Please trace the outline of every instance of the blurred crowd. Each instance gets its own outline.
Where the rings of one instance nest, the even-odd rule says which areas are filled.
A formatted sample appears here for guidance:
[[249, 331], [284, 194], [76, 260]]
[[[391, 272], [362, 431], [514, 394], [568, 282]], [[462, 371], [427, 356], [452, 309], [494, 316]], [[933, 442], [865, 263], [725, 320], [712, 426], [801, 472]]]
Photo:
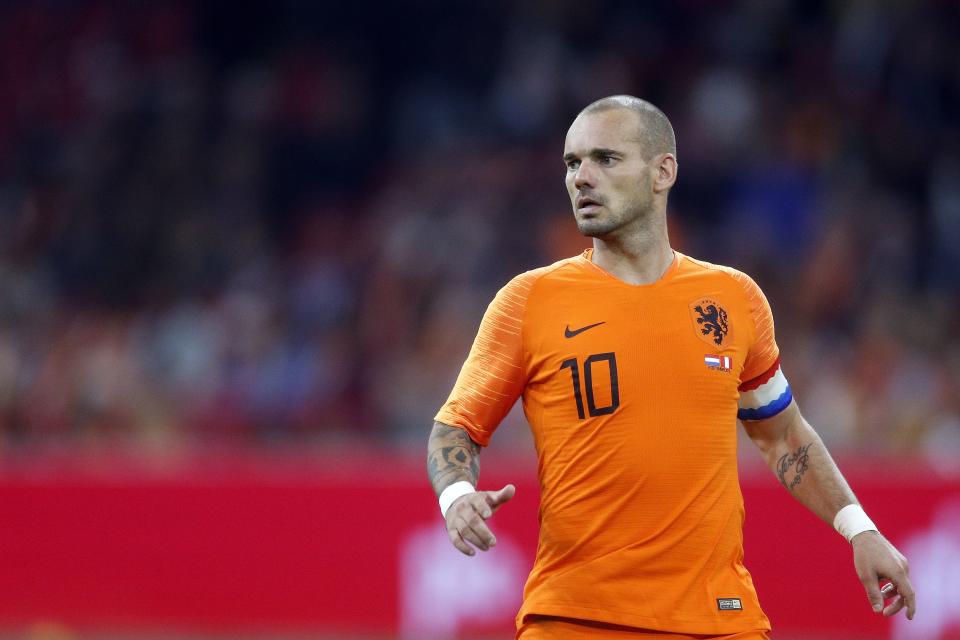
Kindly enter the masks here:
[[[680, 175], [670, 201], [671, 238], [681, 252], [746, 270], [764, 288], [773, 306], [784, 366], [806, 415], [836, 452], [925, 454], [948, 467], [960, 459], [960, 10], [955, 2], [636, 2], [330, 3], [275, 2], [246, 8], [222, 3], [138, 3], [61, 1], [5, 2], [0, 12], [0, 446], [12, 450], [121, 444], [164, 448], [210, 444], [302, 447], [382, 443], [423, 447], [433, 414], [446, 397], [490, 298], [513, 274], [580, 252], [590, 244], [577, 234], [563, 187], [562, 144], [567, 125], [580, 108], [604, 94], [630, 93], [650, 99], [670, 116], [677, 132]], [[522, 420], [513, 415], [506, 431], [522, 430]]]

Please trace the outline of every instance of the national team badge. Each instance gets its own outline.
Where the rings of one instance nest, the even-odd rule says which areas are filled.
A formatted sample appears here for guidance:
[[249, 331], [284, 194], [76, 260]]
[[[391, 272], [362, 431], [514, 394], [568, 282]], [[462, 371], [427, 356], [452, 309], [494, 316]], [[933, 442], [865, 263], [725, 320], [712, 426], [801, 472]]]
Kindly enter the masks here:
[[716, 355], [708, 355], [710, 354], [704, 356], [704, 362], [708, 369], [723, 371], [730, 371], [732, 367], [732, 359], [730, 356]]
[[717, 302], [708, 298], [704, 298], [690, 304], [691, 317], [696, 334], [703, 341], [715, 347], [724, 346], [725, 341], [729, 344], [728, 336], [730, 329], [727, 311]]

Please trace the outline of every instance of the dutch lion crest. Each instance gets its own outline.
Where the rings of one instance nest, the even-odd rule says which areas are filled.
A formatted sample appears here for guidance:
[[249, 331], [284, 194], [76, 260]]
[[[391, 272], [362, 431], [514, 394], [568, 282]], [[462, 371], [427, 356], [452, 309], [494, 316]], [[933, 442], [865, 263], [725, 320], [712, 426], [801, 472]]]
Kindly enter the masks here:
[[722, 344], [729, 331], [728, 316], [724, 308], [714, 301], [709, 299], [703, 299], [691, 304], [692, 315], [698, 335], [702, 339], [718, 346]]

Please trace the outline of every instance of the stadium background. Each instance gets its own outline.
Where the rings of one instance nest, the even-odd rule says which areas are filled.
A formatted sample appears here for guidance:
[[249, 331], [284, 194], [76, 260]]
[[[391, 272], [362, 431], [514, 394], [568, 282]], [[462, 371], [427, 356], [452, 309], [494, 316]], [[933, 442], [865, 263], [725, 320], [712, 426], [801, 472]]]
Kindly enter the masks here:
[[921, 599], [913, 625], [880, 621], [869, 612], [842, 540], [787, 497], [747, 444], [740, 457], [747, 505], [746, 558], [779, 638], [960, 638], [960, 608], [954, 586], [960, 560], [960, 15], [957, 2], [638, 2], [148, 3], [48, 1], [4, 3], [0, 10], [0, 580], [0, 635], [6, 638], [507, 638], [536, 537], [534, 456], [521, 415], [511, 414], [484, 458], [483, 483], [518, 482], [519, 498], [497, 516], [501, 547], [471, 564], [447, 548], [423, 468], [426, 433], [462, 362], [487, 301], [512, 274], [582, 251], [563, 193], [561, 151], [566, 126], [582, 105], [610, 93], [637, 93], [664, 108], [677, 129], [681, 178], [670, 199], [671, 237], [680, 251], [751, 272], [773, 303], [785, 366], [803, 408], [846, 470], [867, 509], [910, 558]]

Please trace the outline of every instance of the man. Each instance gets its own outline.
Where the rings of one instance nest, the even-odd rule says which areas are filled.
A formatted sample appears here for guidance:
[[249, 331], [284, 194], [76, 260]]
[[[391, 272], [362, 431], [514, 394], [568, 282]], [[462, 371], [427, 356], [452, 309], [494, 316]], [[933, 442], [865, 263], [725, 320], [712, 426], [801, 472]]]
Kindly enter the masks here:
[[436, 417], [428, 447], [428, 469], [453, 545], [468, 556], [497, 543], [486, 522], [515, 492], [511, 484], [497, 491], [476, 491], [480, 451], [517, 398], [521, 396], [538, 452], [541, 495], [539, 547], [517, 618], [517, 638], [766, 638], [770, 628], [742, 559], [743, 503], [737, 476], [736, 421], [738, 417], [785, 488], [824, 521], [831, 523], [851, 542], [854, 564], [874, 611], [890, 616], [905, 607], [911, 620], [916, 608], [905, 558], [873, 527], [818, 436], [801, 415], [780, 365], [770, 307], [758, 286], [745, 273], [686, 257], [670, 248], [666, 222], [667, 196], [677, 177], [675, 138], [667, 117], [652, 104], [631, 96], [612, 96], [590, 104], [574, 119], [565, 140], [566, 185], [580, 232], [593, 238], [593, 248], [578, 256], [514, 277], [491, 302], [451, 396]]

